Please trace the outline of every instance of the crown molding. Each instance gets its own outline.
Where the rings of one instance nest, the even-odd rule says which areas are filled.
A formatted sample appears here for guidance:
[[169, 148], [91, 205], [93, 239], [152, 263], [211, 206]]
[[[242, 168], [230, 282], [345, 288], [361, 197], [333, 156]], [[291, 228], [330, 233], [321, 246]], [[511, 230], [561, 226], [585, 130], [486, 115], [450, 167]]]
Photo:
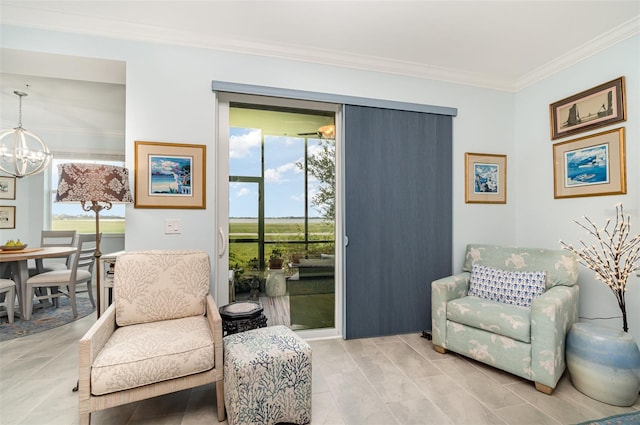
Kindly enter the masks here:
[[513, 91], [515, 87], [513, 82], [477, 73], [412, 62], [393, 60], [386, 58], [353, 54], [331, 50], [292, 45], [281, 45], [252, 42], [216, 37], [208, 37], [188, 31], [181, 31], [96, 17], [90, 17], [60, 12], [43, 7], [31, 7], [12, 2], [7, 2], [2, 5], [1, 24], [36, 29], [128, 40], [208, 49], [276, 58], [401, 75], [509, 91]]
[[585, 43], [577, 48], [558, 58], [526, 74], [517, 80], [515, 87], [515, 91], [521, 90], [535, 83], [545, 79], [556, 73], [568, 68], [614, 45], [640, 33], [640, 16], [636, 16], [628, 21], [596, 38]]
[[296, 45], [282, 45], [243, 41], [219, 37], [208, 37], [188, 31], [175, 30], [96, 17], [89, 17], [55, 11], [42, 7], [31, 7], [12, 2], [5, 2], [2, 6], [1, 22], [6, 25], [12, 25], [47, 30], [128, 40], [190, 47], [284, 59], [414, 77], [512, 92], [516, 92], [569, 67], [621, 41], [640, 33], [640, 17], [635, 17], [621, 25], [515, 80], [508, 80], [478, 73], [413, 62], [394, 60], [386, 58], [345, 53], [334, 50], [314, 48]]

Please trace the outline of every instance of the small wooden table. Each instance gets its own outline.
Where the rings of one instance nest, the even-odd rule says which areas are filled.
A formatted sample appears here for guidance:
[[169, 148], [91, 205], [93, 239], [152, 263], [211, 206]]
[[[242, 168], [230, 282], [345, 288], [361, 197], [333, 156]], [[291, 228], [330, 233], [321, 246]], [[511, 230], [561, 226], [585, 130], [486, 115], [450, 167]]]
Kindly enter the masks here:
[[26, 302], [31, 302], [31, 297], [27, 298], [26, 289], [26, 282], [29, 278], [28, 265], [28, 260], [35, 260], [40, 263], [37, 268], [42, 268], [41, 261], [45, 258], [52, 258], [65, 257], [78, 251], [76, 247], [44, 247], [40, 248], [28, 248], [17, 251], [0, 251], [0, 276], [4, 276], [9, 268], [16, 286], [16, 291], [18, 295], [18, 301], [20, 312], [22, 316], [26, 306]]
[[103, 263], [103, 268], [102, 275], [103, 277], [100, 288], [101, 293], [100, 296], [100, 302], [98, 306], [101, 315], [103, 314], [112, 302], [113, 297], [112, 293], [114, 282], [114, 275], [117, 258], [120, 254], [125, 253], [124, 249], [123, 251], [119, 251], [102, 255], [101, 260]]
[[223, 322], [223, 336], [263, 327], [267, 327], [267, 319], [263, 313], [263, 308], [260, 303], [251, 301], [240, 301], [225, 305], [219, 308], [219, 312]]

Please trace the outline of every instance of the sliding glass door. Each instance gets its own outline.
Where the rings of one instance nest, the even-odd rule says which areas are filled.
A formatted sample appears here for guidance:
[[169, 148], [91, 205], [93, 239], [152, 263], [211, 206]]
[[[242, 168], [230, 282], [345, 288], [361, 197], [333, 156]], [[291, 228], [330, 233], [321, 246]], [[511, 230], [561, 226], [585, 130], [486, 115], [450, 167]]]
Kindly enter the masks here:
[[336, 148], [335, 132], [336, 106], [280, 99], [248, 98], [242, 95], [228, 95], [218, 100], [220, 133], [218, 151], [218, 215], [220, 254], [217, 262], [219, 281], [225, 276], [229, 286], [219, 296], [228, 295], [228, 301], [252, 300], [262, 303], [270, 325], [283, 324], [295, 330], [336, 329], [336, 251], [335, 182]]

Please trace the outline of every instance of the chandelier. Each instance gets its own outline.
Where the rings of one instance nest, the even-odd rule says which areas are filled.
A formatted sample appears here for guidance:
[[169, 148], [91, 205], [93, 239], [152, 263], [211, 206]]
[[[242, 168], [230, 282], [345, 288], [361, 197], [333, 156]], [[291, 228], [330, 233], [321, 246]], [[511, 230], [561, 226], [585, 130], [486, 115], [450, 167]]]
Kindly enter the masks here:
[[50, 161], [51, 157], [51, 153], [45, 144], [38, 136], [22, 127], [22, 98], [29, 94], [19, 91], [13, 91], [19, 98], [19, 118], [17, 127], [0, 131], [0, 171], [19, 178], [40, 173], [46, 168]]

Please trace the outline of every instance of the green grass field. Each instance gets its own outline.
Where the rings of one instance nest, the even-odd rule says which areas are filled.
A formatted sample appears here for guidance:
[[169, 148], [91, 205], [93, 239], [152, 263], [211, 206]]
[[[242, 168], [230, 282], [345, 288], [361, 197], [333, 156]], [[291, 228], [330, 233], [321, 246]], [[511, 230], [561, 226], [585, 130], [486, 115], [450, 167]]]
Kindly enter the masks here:
[[[274, 243], [266, 244], [265, 253], [267, 259], [273, 248], [277, 246], [283, 253], [285, 262], [290, 260], [291, 255], [299, 253], [305, 254], [332, 253], [334, 248], [332, 242], [312, 244], [309, 247], [309, 252], [305, 252], [304, 244], [287, 243], [291, 241], [304, 241], [304, 226], [302, 221], [298, 219], [269, 219], [265, 225], [265, 241]], [[250, 261], [258, 256], [258, 243], [229, 243], [229, 264], [231, 268], [239, 268], [248, 269]], [[52, 221], [52, 230], [75, 230], [81, 233], [95, 233], [95, 219], [77, 219], [60, 219]], [[319, 220], [311, 220], [309, 226], [309, 240], [334, 240], [334, 229], [332, 224]], [[232, 221], [229, 226], [230, 238], [257, 239], [257, 224], [247, 222], [236, 222]], [[125, 234], [125, 219], [100, 219], [100, 231], [104, 234]]]
[[[52, 230], [75, 230], [79, 233], [91, 233], [95, 234], [95, 219], [66, 219], [62, 220], [52, 220]], [[104, 234], [125, 234], [125, 220], [123, 219], [118, 220], [110, 219], [100, 219], [100, 232]]]
[[[292, 254], [308, 254], [333, 253], [335, 236], [333, 224], [317, 219], [309, 221], [309, 241], [333, 241], [310, 244], [307, 252], [303, 243], [294, 243], [304, 241], [304, 222], [300, 219], [267, 219], [265, 225], [265, 241], [270, 243], [265, 246], [265, 257], [268, 258], [273, 248], [277, 247], [282, 251], [285, 264], [290, 261]], [[231, 242], [229, 246], [229, 268], [239, 268], [247, 270], [251, 267], [249, 262], [258, 256], [258, 243], [243, 243]], [[257, 224], [248, 220], [239, 220], [235, 221], [232, 219], [229, 225], [229, 238], [258, 239]]]

